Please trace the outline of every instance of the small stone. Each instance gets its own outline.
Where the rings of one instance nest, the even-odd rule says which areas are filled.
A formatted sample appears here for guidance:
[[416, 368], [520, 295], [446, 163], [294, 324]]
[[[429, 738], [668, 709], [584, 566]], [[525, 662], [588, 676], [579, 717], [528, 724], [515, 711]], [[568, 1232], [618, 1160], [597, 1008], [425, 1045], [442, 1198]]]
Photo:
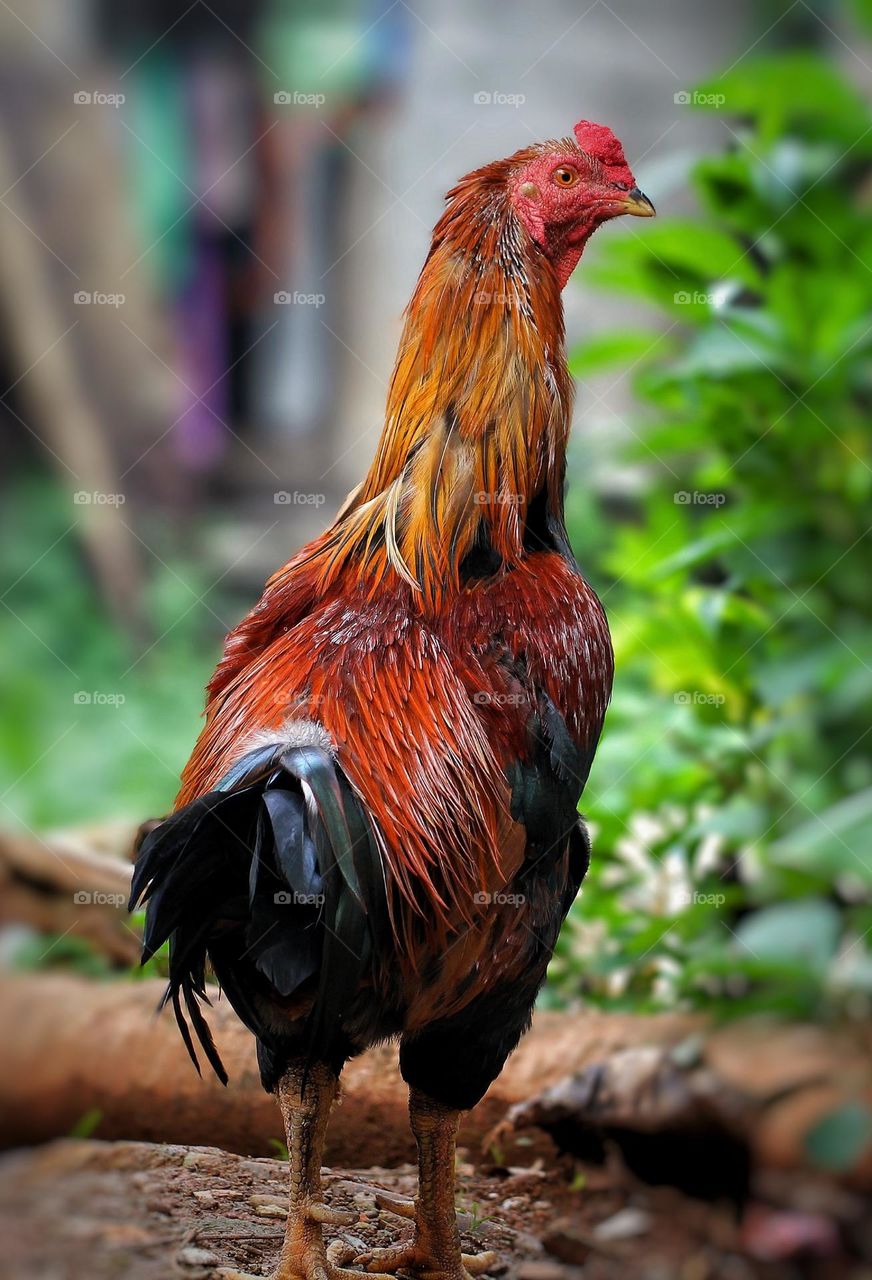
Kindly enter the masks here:
[[581, 1230], [578, 1223], [573, 1218], [565, 1217], [556, 1220], [542, 1237], [542, 1244], [547, 1252], [561, 1261], [573, 1265], [583, 1265], [588, 1259], [590, 1252], [589, 1238]]
[[226, 1162], [219, 1156], [210, 1152], [193, 1150], [186, 1153], [183, 1162], [184, 1168], [218, 1172], [225, 1166]]
[[527, 1204], [526, 1198], [519, 1196], [510, 1197], [501, 1202], [500, 1208], [508, 1212], [511, 1212], [525, 1208]]
[[219, 1260], [218, 1256], [210, 1251], [192, 1246], [187, 1246], [180, 1250], [177, 1256], [178, 1262], [185, 1266], [196, 1267], [212, 1267], [218, 1264]]
[[619, 1211], [609, 1218], [604, 1220], [594, 1228], [593, 1235], [598, 1241], [618, 1241], [632, 1238], [647, 1233], [651, 1226], [651, 1215], [645, 1210], [631, 1206]]
[[566, 1273], [563, 1267], [555, 1262], [533, 1260], [524, 1262], [517, 1267], [516, 1274], [517, 1280], [564, 1280]]

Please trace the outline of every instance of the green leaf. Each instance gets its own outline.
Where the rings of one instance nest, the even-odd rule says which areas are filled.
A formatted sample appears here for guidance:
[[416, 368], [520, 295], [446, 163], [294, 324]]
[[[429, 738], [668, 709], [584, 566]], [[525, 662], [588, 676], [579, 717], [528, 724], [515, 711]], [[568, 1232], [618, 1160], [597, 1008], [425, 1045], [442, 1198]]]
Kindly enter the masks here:
[[700, 102], [708, 95], [721, 96], [723, 100], [717, 107], [722, 113], [751, 117], [765, 137], [776, 137], [778, 133], [798, 129], [813, 136], [834, 136], [848, 141], [859, 138], [868, 123], [868, 111], [863, 98], [836, 68], [812, 53], [795, 52], [740, 60], [733, 68], [699, 86]]
[[789, 833], [781, 837], [770, 847], [769, 855], [773, 862], [799, 869], [835, 874], [847, 872], [853, 873], [867, 883], [872, 883], [872, 786], [837, 801], [819, 814], [813, 814]]
[[94, 1107], [85, 1112], [70, 1129], [68, 1136], [72, 1138], [86, 1139], [91, 1137], [96, 1131], [103, 1117], [103, 1113], [100, 1108]]
[[757, 959], [771, 958], [785, 962], [800, 962], [814, 968], [826, 969], [836, 952], [840, 931], [840, 917], [837, 908], [831, 903], [821, 898], [777, 904], [745, 917], [736, 927], [735, 933], [742, 946]]

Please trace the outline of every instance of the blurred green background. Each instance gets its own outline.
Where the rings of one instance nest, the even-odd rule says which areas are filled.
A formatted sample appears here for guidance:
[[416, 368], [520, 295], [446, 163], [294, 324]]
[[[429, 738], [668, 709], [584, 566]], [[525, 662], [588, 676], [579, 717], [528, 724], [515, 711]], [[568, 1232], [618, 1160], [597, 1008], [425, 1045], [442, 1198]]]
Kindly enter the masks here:
[[[869, 109], [870, 5], [798, 4], [736, 9], [735, 59], [708, 37], [699, 14], [695, 79], [648, 66], [663, 121], [648, 161], [635, 165], [632, 105], [616, 124], [641, 182], [661, 211], [656, 223], [596, 238], [567, 296], [579, 405], [605, 403], [620, 388], [615, 430], [575, 430], [567, 511], [575, 554], [607, 606], [616, 646], [617, 680], [604, 736], [583, 804], [594, 834], [595, 862], [559, 945], [545, 999], [638, 1008], [695, 1004], [727, 1014], [765, 1007], [793, 1016], [868, 1016], [872, 987], [872, 595], [870, 591], [872, 340], [872, 117]], [[274, 526], [278, 483], [324, 490], [321, 528], [339, 500], [323, 477], [344, 443], [323, 426], [343, 411], [340, 399], [303, 424], [251, 435], [252, 399], [243, 386], [213, 411], [245, 444], [199, 470], [157, 450], [157, 473], [106, 514], [70, 506], [71, 482], [41, 452], [6, 443], [0, 640], [4, 713], [0, 748], [0, 822], [40, 832], [120, 816], [137, 819], [166, 811], [197, 731], [203, 692], [226, 630], [256, 598], [262, 577], [315, 529], [283, 525], [263, 556], [236, 572], [239, 553]], [[336, 85], [331, 128], [359, 152], [362, 134], [403, 111], [416, 57], [442, 56], [408, 11], [419, 53], [406, 53], [401, 28], [348, 83]], [[258, 58], [306, 61], [324, 25], [277, 4], [247, 39]], [[141, 120], [159, 162], [130, 179], [134, 207], [169, 228], [177, 207], [159, 213], [161, 158], [179, 167], [143, 88]], [[220, 254], [227, 362], [263, 332], [239, 303], [238, 247], [223, 233]], [[169, 233], [163, 245], [163, 307], [197, 329], [183, 305]], [[30, 962], [93, 965], [82, 943], [26, 947]], [[135, 75], [158, 83], [157, 102], [191, 73], [145, 58]], [[332, 18], [340, 52], [365, 25], [359, 11], [338, 7]], [[491, 130], [515, 147], [529, 140], [520, 112]], [[246, 451], [266, 452], [273, 478], [246, 479]], [[407, 218], [408, 261], [421, 263], [427, 232]], [[605, 119], [617, 87], [611, 82], [583, 112]], [[301, 113], [282, 161], [311, 136], [310, 117]], [[329, 380], [340, 352], [312, 357], [316, 375]], [[90, 546], [75, 522], [79, 514], [102, 517]], [[213, 446], [195, 425], [187, 450], [198, 458]], [[137, 565], [136, 592], [118, 591], [128, 558]], [[471, 118], [471, 86], [466, 85], [453, 110]], [[342, 148], [316, 158], [328, 178]], [[182, 256], [203, 250], [191, 236], [174, 246]], [[458, 157], [448, 155], [436, 174], [461, 172]], [[342, 224], [333, 234], [337, 254], [350, 240]], [[163, 466], [184, 478], [167, 493]], [[687, 20], [680, 7], [664, 5], [676, 25]], [[30, 416], [14, 397], [2, 401], [17, 415]], [[249, 232], [263, 220], [257, 209], [244, 220]], [[677, 147], [670, 111], [686, 137]], [[389, 194], [376, 189], [373, 216]], [[474, 141], [484, 161], [490, 137]]]

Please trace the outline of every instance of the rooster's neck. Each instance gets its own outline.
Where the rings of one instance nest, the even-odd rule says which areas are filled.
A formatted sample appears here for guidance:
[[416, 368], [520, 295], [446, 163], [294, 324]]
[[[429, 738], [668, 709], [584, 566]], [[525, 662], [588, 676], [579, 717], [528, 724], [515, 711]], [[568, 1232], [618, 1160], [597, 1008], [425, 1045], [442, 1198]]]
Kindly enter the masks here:
[[384, 429], [369, 473], [330, 531], [322, 548], [325, 583], [349, 568], [376, 581], [392, 571], [410, 585], [424, 609], [437, 608], [446, 595], [463, 588], [470, 553], [484, 548], [495, 571], [513, 566], [536, 547], [528, 518], [531, 507], [563, 525], [562, 487], [573, 387], [566, 367], [560, 285], [555, 270], [495, 193], [479, 190], [455, 197], [435, 230], [433, 244], [408, 309], [388, 396]]

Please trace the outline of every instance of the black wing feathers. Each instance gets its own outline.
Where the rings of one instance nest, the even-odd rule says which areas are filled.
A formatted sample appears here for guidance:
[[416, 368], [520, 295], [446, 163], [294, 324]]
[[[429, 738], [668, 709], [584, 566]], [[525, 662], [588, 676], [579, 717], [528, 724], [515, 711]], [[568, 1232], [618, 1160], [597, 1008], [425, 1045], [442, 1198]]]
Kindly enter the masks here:
[[169, 938], [169, 982], [164, 1002], [171, 1002], [189, 1054], [199, 1070], [192, 1029], [217, 1075], [226, 1084], [227, 1076], [199, 1004], [208, 1001], [205, 982], [207, 956], [235, 1011], [268, 1048], [275, 1035], [263, 1017], [261, 999], [285, 1001], [318, 978], [307, 1026], [309, 1056], [325, 1054], [342, 1037], [342, 1024], [376, 949], [383, 942], [388, 919], [384, 871], [376, 837], [366, 812], [331, 753], [322, 746], [271, 745], [255, 748], [236, 763], [215, 789], [169, 817], [142, 840], [133, 877], [130, 908], [147, 901], [143, 962]]

